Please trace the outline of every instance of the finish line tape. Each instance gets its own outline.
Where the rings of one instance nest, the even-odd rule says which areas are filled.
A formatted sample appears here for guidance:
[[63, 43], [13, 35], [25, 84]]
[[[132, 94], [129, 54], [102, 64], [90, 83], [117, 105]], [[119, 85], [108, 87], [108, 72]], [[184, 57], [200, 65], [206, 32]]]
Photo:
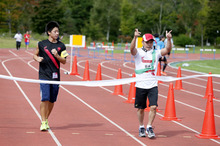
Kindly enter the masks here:
[[0, 78], [9, 80], [13, 80], [17, 81], [33, 83], [39, 83], [56, 84], [65, 85], [82, 86], [94, 87], [103, 86], [112, 86], [126, 84], [133, 82], [144, 81], [151, 81], [156, 79], [157, 80], [165, 82], [169, 82], [178, 80], [182, 80], [186, 79], [202, 77], [209, 77], [211, 76], [216, 77], [220, 77], [220, 75], [218, 74], [208, 74], [204, 75], [196, 75], [183, 77], [179, 78], [168, 76], [158, 76], [146, 78], [136, 78], [138, 77], [130, 78], [119, 79], [109, 80], [91, 81], [50, 81], [40, 80], [30, 79], [15, 77], [8, 76], [4, 75], [0, 75]]

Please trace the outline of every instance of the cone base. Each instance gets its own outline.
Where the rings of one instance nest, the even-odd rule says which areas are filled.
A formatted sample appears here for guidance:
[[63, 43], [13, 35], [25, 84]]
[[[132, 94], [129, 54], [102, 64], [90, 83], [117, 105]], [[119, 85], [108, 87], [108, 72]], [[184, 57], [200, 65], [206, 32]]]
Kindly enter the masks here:
[[145, 108], [145, 110], [143, 110], [149, 112], [150, 110], [150, 108]]
[[133, 100], [127, 100], [122, 102], [126, 103], [135, 103], [135, 101]]
[[158, 81], [158, 84], [163, 83], [162, 81]]
[[94, 79], [97, 81], [101, 81], [103, 79]]
[[185, 90], [182, 88], [173, 88], [176, 90]]
[[92, 81], [89, 79], [82, 79], [82, 81]]
[[162, 119], [160, 120], [169, 121], [173, 121], [171, 120], [178, 121], [182, 121], [176, 117], [163, 117], [159, 119]]
[[70, 73], [70, 75], [81, 75], [78, 73]]
[[220, 139], [220, 137], [218, 135], [214, 135], [202, 134], [196, 134], [195, 136], [199, 138], [206, 139]]
[[125, 95], [122, 93], [111, 93], [114, 95]]

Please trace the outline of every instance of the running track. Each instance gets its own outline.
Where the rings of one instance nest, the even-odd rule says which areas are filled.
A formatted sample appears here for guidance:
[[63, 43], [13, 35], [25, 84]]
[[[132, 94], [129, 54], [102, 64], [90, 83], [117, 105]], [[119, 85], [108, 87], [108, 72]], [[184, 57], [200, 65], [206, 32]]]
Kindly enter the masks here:
[[[21, 146], [31, 145], [34, 146], [45, 145], [49, 146], [58, 145], [63, 145], [67, 146], [74, 145], [87, 145], [91, 146], [116, 145], [125, 145], [134, 146], [139, 145], [162, 146], [166, 145], [173, 146], [186, 146], [191, 145], [195, 146], [220, 145], [220, 139], [199, 139], [194, 135], [201, 133], [206, 104], [206, 100], [202, 98], [204, 97], [207, 83], [207, 78], [196, 78], [194, 79], [183, 80], [183, 88], [186, 90], [175, 90], [174, 97], [175, 95], [176, 116], [182, 121], [163, 121], [158, 119], [164, 115], [169, 85], [169, 83], [165, 83], [159, 84], [159, 110], [162, 112], [158, 112], [153, 125], [157, 138], [152, 140], [138, 137], [138, 122], [136, 112], [132, 104], [123, 103], [127, 98], [130, 85], [123, 85], [123, 90], [124, 96], [112, 95], [115, 87], [95, 87], [61, 86], [59, 95], [53, 111], [49, 119], [51, 130], [42, 133], [39, 129], [40, 125], [39, 104], [40, 106], [39, 84], [26, 83], [0, 79], [0, 145], [5, 146], [12, 146], [16, 145]], [[0, 49], [0, 74], [31, 79], [38, 79], [38, 63], [32, 60], [33, 56], [34, 50], [27, 51], [23, 50], [18, 51], [11, 49]], [[122, 68], [122, 78], [128, 78], [134, 71], [134, 64], [120, 61], [109, 61], [98, 59], [91, 59], [84, 57], [78, 57], [78, 68], [79, 76], [69, 76], [62, 73], [69, 70], [70, 63], [69, 58], [66, 65], [61, 65], [61, 81], [81, 81], [84, 71], [85, 61], [89, 59], [90, 77], [92, 81], [96, 78], [97, 64], [101, 62], [102, 70], [102, 79], [116, 79], [118, 68]], [[220, 78], [213, 78], [214, 96], [215, 94], [214, 105], [216, 134], [220, 136]], [[166, 70], [168, 75], [176, 77], [177, 73], [177, 69], [169, 67]], [[195, 73], [182, 70], [182, 76], [195, 75]], [[182, 59], [170, 59], [167, 60], [170, 62], [184, 60]], [[189, 59], [198, 59], [200, 56], [190, 56]], [[146, 111], [145, 122], [147, 124], [147, 117], [148, 113]]]

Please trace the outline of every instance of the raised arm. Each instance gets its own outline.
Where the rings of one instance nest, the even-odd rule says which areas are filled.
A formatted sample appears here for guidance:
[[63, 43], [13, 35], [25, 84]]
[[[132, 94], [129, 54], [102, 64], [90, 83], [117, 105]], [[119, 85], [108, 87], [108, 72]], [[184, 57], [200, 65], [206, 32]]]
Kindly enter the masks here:
[[167, 54], [171, 51], [172, 45], [171, 40], [172, 36], [171, 31], [172, 33], [172, 30], [168, 32], [166, 30], [167, 43], [166, 47], [162, 49], [161, 50], [161, 55], [163, 56]]
[[52, 51], [52, 53], [59, 61], [60, 62], [63, 64], [67, 63], [66, 62], [66, 57], [61, 57], [58, 53], [56, 49], [52, 49], [51, 53]]
[[137, 28], [136, 30], [135, 28], [134, 37], [132, 40], [130, 47], [130, 51], [133, 56], [135, 56], [137, 52], [137, 49], [135, 47], [137, 37], [140, 36], [141, 32], [139, 32]]

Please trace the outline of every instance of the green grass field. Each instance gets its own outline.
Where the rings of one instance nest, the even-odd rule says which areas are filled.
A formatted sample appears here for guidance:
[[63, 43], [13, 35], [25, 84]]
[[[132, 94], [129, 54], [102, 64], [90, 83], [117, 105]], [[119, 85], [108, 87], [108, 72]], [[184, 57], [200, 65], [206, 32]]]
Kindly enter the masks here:
[[[1, 38], [0, 36], [0, 46], [1, 50], [3, 48], [16, 48], [16, 40], [12, 38]], [[30, 41], [29, 48], [36, 48], [37, 44], [38, 41], [36, 40], [31, 39]], [[22, 41], [21, 46], [21, 48], [25, 48], [25, 44], [23, 39]]]
[[[186, 69], [200, 72], [207, 73], [211, 72], [213, 74], [220, 74], [220, 60], [200, 60], [198, 61], [189, 61], [178, 63], [176, 63], [170, 64], [176, 67], [177, 67], [181, 66], [179, 67]], [[187, 65], [189, 66], [186, 66]]]

